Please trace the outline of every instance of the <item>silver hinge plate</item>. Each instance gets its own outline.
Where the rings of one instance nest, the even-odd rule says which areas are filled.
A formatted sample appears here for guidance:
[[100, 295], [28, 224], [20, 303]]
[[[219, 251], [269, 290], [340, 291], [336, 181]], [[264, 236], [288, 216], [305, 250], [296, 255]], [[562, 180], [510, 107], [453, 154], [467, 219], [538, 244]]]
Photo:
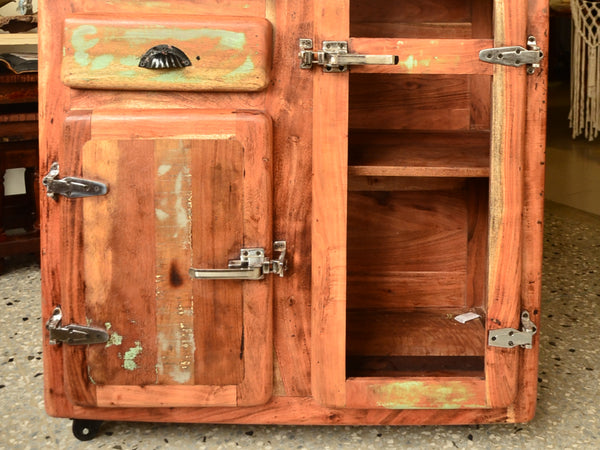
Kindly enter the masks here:
[[102, 183], [90, 180], [73, 177], [66, 177], [62, 179], [56, 179], [59, 175], [59, 164], [55, 161], [51, 166], [49, 173], [43, 178], [42, 182], [47, 190], [47, 196], [56, 199], [56, 195], [62, 195], [69, 198], [76, 198], [105, 195], [108, 191], [107, 186]]
[[543, 53], [537, 45], [535, 36], [529, 36], [526, 49], [520, 46], [502, 47], [487, 49], [480, 51], [479, 56], [480, 60], [485, 62], [504, 65], [508, 66], [517, 67], [524, 65], [528, 65], [527, 72], [533, 74], [536, 68], [540, 68], [540, 63], [543, 58]]
[[265, 274], [271, 273], [283, 277], [286, 268], [286, 241], [275, 241], [273, 244], [273, 251], [277, 259], [270, 259], [266, 257], [264, 248], [244, 248], [240, 250], [240, 258], [235, 260], [230, 260], [226, 269], [204, 269], [190, 268], [189, 273], [190, 277], [194, 279], [226, 279], [249, 280], [259, 280], [263, 279]]
[[488, 338], [488, 345], [493, 347], [512, 348], [519, 346], [528, 349], [532, 349], [532, 337], [537, 333], [537, 328], [531, 320], [528, 310], [521, 313], [521, 321], [522, 329], [521, 331], [511, 328], [498, 329], [494, 330], [490, 330]]
[[370, 55], [354, 54], [348, 53], [348, 42], [344, 41], [322, 41], [323, 50], [317, 51], [313, 51], [313, 40], [304, 38], [299, 40], [300, 51], [299, 55], [300, 61], [300, 68], [305, 69], [311, 69], [314, 64], [322, 66], [324, 72], [331, 73], [335, 73], [346, 72], [351, 65], [393, 65], [398, 64], [399, 58], [394, 55]]
[[74, 324], [62, 326], [62, 311], [60, 307], [56, 307], [53, 311], [52, 315], [46, 324], [46, 327], [49, 332], [51, 344], [64, 343], [70, 345], [85, 345], [103, 343], [107, 342], [109, 338], [108, 333], [104, 330], [96, 328]]

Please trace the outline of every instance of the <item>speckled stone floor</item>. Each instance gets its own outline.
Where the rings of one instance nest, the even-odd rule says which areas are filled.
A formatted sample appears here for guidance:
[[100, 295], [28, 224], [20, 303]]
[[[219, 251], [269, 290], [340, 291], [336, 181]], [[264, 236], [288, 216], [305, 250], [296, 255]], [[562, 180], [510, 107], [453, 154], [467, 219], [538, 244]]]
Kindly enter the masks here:
[[42, 395], [42, 364], [39, 266], [30, 259], [16, 259], [9, 261], [6, 272], [0, 276], [0, 338], [2, 342], [0, 361], [0, 448], [103, 448], [107, 449], [224, 448], [306, 449], [361, 448], [470, 448], [493, 449], [519, 448], [600, 449], [600, 351], [597, 341], [600, 325], [600, 217], [554, 203], [547, 203], [546, 215], [543, 298], [538, 406], [536, 418], [530, 424], [444, 427], [323, 427], [195, 425], [127, 423], [105, 423], [96, 439], [82, 444], [72, 436], [70, 420], [50, 418], [44, 413]]

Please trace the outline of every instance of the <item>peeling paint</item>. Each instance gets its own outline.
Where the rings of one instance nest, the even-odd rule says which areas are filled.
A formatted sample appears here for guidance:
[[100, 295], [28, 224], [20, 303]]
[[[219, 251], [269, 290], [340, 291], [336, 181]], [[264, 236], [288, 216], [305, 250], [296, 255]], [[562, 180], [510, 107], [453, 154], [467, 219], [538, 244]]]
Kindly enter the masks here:
[[173, 165], [167, 164], [163, 164], [159, 166], [157, 172], [158, 176], [162, 176], [164, 175], [171, 170], [172, 166]]
[[91, 67], [92, 70], [101, 70], [106, 68], [111, 65], [114, 59], [114, 56], [109, 54], [104, 54], [106, 55], [101, 55], [97, 57], [96, 57], [92, 60]]
[[86, 37], [97, 34], [97, 28], [92, 25], [82, 25], [74, 30], [72, 34], [71, 41], [73, 47], [75, 51], [74, 58], [77, 63], [82, 66], [87, 66], [90, 62], [90, 58], [87, 51], [99, 43], [99, 38], [89, 39]]
[[155, 209], [156, 218], [160, 221], [164, 221], [168, 219], [169, 218], [169, 214], [162, 210], [158, 208]]
[[475, 394], [469, 390], [469, 388], [459, 381], [448, 381], [442, 384], [431, 384], [420, 381], [403, 381], [380, 385], [374, 385], [368, 386], [377, 399], [377, 405], [390, 409], [414, 409], [425, 408], [448, 409], [485, 407], [485, 405], [473, 404]]
[[124, 33], [124, 38], [133, 44], [142, 44], [149, 41], [168, 40], [186, 41], [190, 40], [206, 38], [219, 40], [219, 46], [223, 49], [233, 49], [240, 50], [246, 45], [246, 37], [244, 33], [225, 30], [211, 29], [206, 28], [198, 29], [157, 28], [139, 28], [128, 30]]
[[249, 55], [243, 64], [238, 67], [225, 76], [225, 79], [238, 77], [242, 75], [247, 75], [253, 72], [255, 68], [253, 61]]
[[[139, 65], [140, 59], [139, 57], [131, 55], [123, 57], [119, 59], [119, 61], [121, 65], [126, 66], [131, 66], [136, 67]], [[135, 73], [135, 71], [132, 72]]]
[[130, 348], [125, 354], [123, 358], [123, 368], [133, 371], [138, 367], [134, 360], [142, 351], [143, 349], [141, 345], [140, 341], [135, 341], [135, 347]]
[[[109, 339], [104, 347], [107, 348], [113, 345], [121, 345], [123, 337], [118, 334], [118, 333], [113, 331], [110, 335]], [[108, 332], [112, 327], [111, 322], [107, 322], [106, 321], [105, 326]]]

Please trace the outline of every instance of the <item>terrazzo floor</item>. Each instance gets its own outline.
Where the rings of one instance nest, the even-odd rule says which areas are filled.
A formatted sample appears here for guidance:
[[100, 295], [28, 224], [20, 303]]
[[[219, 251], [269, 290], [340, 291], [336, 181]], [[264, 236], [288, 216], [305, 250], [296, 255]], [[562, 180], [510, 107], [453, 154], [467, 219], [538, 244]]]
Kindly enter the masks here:
[[0, 360], [0, 448], [32, 448], [123, 449], [212, 448], [319, 449], [348, 448], [463, 448], [496, 449], [517, 448], [600, 449], [600, 352], [597, 340], [600, 321], [600, 217], [549, 202], [546, 209], [544, 272], [538, 405], [536, 418], [528, 424], [508, 425], [411, 427], [330, 427], [193, 425], [106, 422], [94, 441], [82, 443], [73, 438], [70, 420], [50, 418], [44, 413], [42, 395], [42, 364], [39, 266], [30, 259], [12, 259], [0, 279], [0, 338], [2, 345]]

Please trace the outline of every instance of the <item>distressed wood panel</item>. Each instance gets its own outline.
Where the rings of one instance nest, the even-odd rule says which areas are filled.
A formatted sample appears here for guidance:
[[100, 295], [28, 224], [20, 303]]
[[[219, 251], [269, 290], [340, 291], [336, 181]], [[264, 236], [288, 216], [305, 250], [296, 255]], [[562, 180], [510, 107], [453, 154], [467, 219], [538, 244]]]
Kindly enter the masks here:
[[[313, 106], [313, 170], [312, 193], [313, 210], [312, 225], [312, 268], [311, 377], [312, 393], [317, 402], [332, 407], [343, 407], [346, 401], [345, 386], [345, 339], [346, 279], [346, 223], [348, 123], [348, 93], [349, 73], [342, 73], [335, 76], [316, 70], [313, 74], [313, 99], [320, 99]], [[349, 0], [345, 0], [333, 3], [326, 0], [314, 0], [314, 26], [315, 42], [320, 42], [334, 36], [341, 41], [349, 38]]]
[[274, 239], [287, 239], [288, 253], [288, 271], [285, 277], [274, 279], [274, 341], [278, 364], [278, 373], [286, 396], [310, 396], [311, 388], [311, 230], [312, 132], [312, 95], [306, 95], [300, 102], [295, 102], [291, 113], [289, 100], [299, 92], [312, 93], [314, 74], [310, 71], [289, 69], [298, 65], [297, 54], [289, 50], [297, 46], [299, 36], [312, 36], [313, 21], [304, 19], [313, 16], [313, 6], [311, 1], [281, 0], [270, 0], [267, 5], [268, 19], [275, 25], [274, 61], [280, 61], [273, 66], [273, 85], [268, 89], [267, 108], [272, 116], [278, 118], [273, 131], [274, 148], [281, 150], [273, 152], [274, 200]]
[[493, 41], [489, 39], [435, 39], [431, 38], [423, 39], [414, 39], [401, 37], [396, 39], [384, 38], [351, 38], [349, 44], [349, 52], [363, 54], [390, 54], [398, 56], [399, 62], [395, 65], [367, 65], [352, 67], [351, 71], [355, 73], [442, 74], [492, 74], [493, 66], [479, 60], [479, 52], [483, 49], [493, 47]]
[[[522, 172], [523, 167], [526, 107], [526, 70], [515, 70], [502, 66], [495, 66], [492, 93], [492, 135], [490, 189], [490, 221], [488, 239], [489, 256], [488, 275], [487, 330], [509, 327], [519, 328], [522, 266], [521, 252], [522, 238], [523, 186]], [[505, 406], [514, 401], [517, 391], [519, 352], [507, 349], [489, 347], [486, 353], [486, 387], [489, 406]], [[527, 5], [520, 2], [495, 2], [495, 46], [505, 46], [515, 42], [526, 42], [527, 14]]]
[[166, 396], [164, 387], [151, 385], [143, 386], [97, 386], [97, 407], [117, 407], [143, 408], [164, 406], [175, 407], [186, 407], [199, 404], [210, 406], [228, 406], [235, 405], [237, 400], [237, 391], [236, 386], [190, 386], [174, 385], [168, 387], [168, 396]]
[[[78, 88], [156, 90], [254, 91], [263, 89], [268, 84], [272, 49], [272, 31], [270, 23], [261, 18], [240, 18], [221, 16], [144, 16], [139, 14], [119, 17], [98, 14], [94, 15], [76, 15], [68, 17], [65, 22], [64, 38], [64, 52], [61, 77], [66, 86]], [[191, 66], [178, 69], [149, 69], [138, 67], [141, 57], [151, 48], [164, 44], [174, 46], [184, 52], [191, 62]]]
[[101, 181], [108, 185], [109, 193], [104, 196], [88, 198], [83, 201], [83, 277], [85, 283], [84, 298], [70, 298], [71, 302], [83, 302], [86, 306], [86, 316], [107, 328], [113, 338], [104, 346], [90, 346], [87, 353], [89, 375], [95, 384], [143, 385], [156, 383], [156, 362], [155, 237], [154, 221], [146, 218], [154, 218], [154, 146], [152, 141], [91, 141], [87, 142], [81, 150], [83, 157], [82, 175], [86, 178]]
[[348, 399], [348, 406], [356, 408], [411, 409], [446, 409], [469, 408], [481, 408], [485, 406], [485, 382], [475, 377], [449, 378], [429, 377], [431, 378], [361, 378], [349, 379], [346, 384]]
[[194, 324], [194, 300], [191, 281], [187, 275], [187, 270], [192, 264], [191, 248], [192, 225], [191, 221], [192, 191], [191, 154], [197, 151], [194, 140], [161, 139], [152, 141], [154, 145], [154, 163], [152, 175], [154, 179], [154, 217], [156, 240], [155, 285], [157, 333], [157, 360], [156, 365], [157, 383], [162, 385], [177, 384], [195, 384], [194, 369], [194, 351], [195, 347]]
[[[192, 238], [193, 258], [191, 267], [211, 269], [226, 268], [230, 259], [239, 259], [239, 252], [244, 247], [243, 224], [244, 191], [242, 183], [244, 173], [244, 149], [237, 140], [213, 141], [204, 141], [200, 148], [192, 154], [191, 174], [195, 181], [192, 194], [193, 229]], [[195, 384], [215, 385], [239, 384], [243, 377], [243, 349], [242, 282], [229, 280], [199, 280], [193, 282], [194, 312], [194, 335], [196, 339], [195, 360]]]

